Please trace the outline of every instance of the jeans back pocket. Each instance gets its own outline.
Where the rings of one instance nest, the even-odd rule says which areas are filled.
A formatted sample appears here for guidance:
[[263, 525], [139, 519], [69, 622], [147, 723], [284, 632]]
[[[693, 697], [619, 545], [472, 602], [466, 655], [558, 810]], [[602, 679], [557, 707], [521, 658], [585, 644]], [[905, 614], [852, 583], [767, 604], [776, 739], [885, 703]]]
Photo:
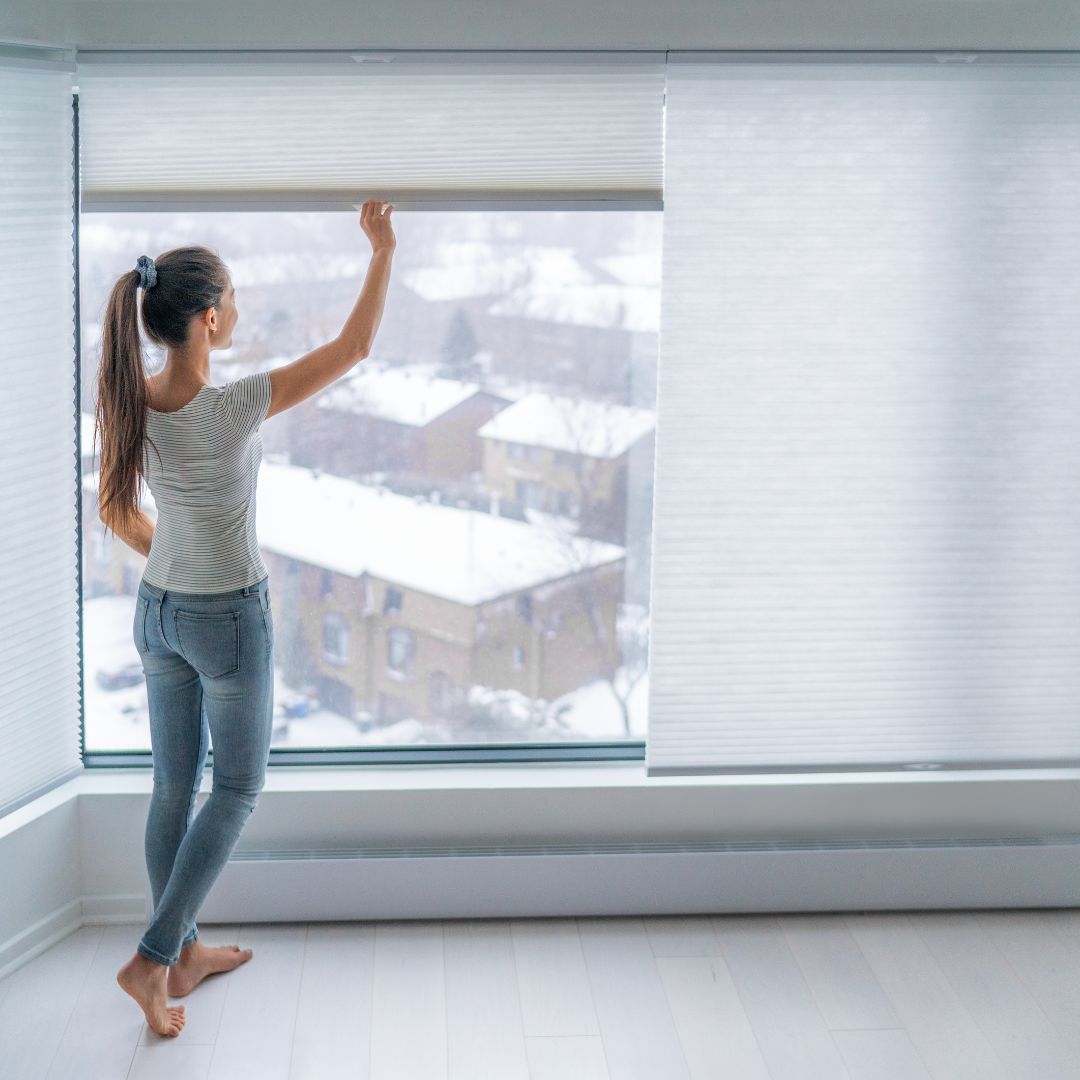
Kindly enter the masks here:
[[240, 612], [234, 611], [213, 613], [176, 610], [175, 615], [177, 637], [185, 659], [201, 674], [211, 678], [226, 676], [236, 672], [240, 665]]

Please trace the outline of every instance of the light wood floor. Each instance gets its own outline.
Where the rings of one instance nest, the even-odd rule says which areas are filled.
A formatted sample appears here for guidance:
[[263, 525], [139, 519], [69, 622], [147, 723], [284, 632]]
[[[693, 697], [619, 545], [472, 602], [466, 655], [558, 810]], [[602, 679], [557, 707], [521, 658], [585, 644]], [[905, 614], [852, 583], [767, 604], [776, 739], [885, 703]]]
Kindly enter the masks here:
[[176, 1040], [157, 1037], [113, 978], [131, 952], [143, 928], [133, 925], [85, 926], [0, 982], [0, 1075], [5, 1080], [245, 1080], [338, 1080], [528, 1080], [840, 1080], [1077, 1080], [1080, 1076], [1080, 910], [472, 920], [203, 926], [204, 942], [252, 946], [255, 958], [231, 974], [212, 977], [185, 998], [187, 1026]]

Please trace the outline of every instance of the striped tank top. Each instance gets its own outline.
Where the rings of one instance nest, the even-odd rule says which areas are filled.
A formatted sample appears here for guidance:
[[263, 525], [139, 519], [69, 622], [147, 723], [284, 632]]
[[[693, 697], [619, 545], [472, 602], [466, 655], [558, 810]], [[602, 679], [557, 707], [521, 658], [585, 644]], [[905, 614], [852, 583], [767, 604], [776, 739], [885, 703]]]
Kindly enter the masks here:
[[197, 593], [225, 592], [257, 582], [267, 575], [255, 532], [257, 478], [262, 459], [262, 439], [258, 429], [270, 407], [271, 393], [269, 371], [246, 375], [222, 386], [204, 385], [190, 402], [172, 413], [147, 408], [146, 433], [155, 445], [144, 439], [144, 477], [156, 503], [157, 515], [150, 551], [142, 577], [160, 588]]

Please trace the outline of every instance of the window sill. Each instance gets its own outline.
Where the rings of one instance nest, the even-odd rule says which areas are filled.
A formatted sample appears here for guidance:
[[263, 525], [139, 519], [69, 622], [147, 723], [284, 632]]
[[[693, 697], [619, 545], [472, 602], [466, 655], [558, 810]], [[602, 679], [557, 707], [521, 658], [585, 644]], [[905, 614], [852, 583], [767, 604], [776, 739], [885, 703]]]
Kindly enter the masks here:
[[[997, 782], [1080, 781], [1080, 769], [968, 769], [951, 772], [871, 772], [708, 775], [647, 777], [644, 762], [620, 760], [608, 763], [592, 761], [583, 764], [494, 762], [463, 765], [338, 765], [269, 767], [265, 791], [314, 792], [380, 790], [459, 790], [581, 788], [654, 788], [687, 787], [700, 788], [835, 787], [857, 785], [931, 785]], [[145, 769], [96, 767], [69, 782], [79, 793], [150, 792], [153, 782], [149, 764]], [[212, 772], [208, 767], [200, 790], [209, 790]]]

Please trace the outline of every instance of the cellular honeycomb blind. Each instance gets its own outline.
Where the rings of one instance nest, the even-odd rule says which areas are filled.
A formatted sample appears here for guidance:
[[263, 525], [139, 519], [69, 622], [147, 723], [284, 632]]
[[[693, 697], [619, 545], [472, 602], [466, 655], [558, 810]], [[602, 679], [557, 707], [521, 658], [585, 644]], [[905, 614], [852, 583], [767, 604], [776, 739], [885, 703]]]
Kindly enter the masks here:
[[472, 201], [513, 207], [540, 199], [584, 206], [608, 204], [658, 206], [661, 200], [664, 53], [624, 54], [380, 54], [162, 53], [79, 52], [82, 209], [225, 208], [349, 208], [368, 198], [390, 198], [399, 207], [438, 208]]
[[1075, 65], [1015, 62], [723, 62], [686, 55], [669, 61], [647, 773], [989, 767], [1080, 764], [1080, 70]]
[[0, 403], [0, 615], [0, 815], [80, 771], [80, 681], [76, 519], [77, 488], [73, 220], [73, 150], [72, 65], [13, 59], [0, 52], [0, 287], [5, 309], [0, 325], [0, 361], [4, 370]]

